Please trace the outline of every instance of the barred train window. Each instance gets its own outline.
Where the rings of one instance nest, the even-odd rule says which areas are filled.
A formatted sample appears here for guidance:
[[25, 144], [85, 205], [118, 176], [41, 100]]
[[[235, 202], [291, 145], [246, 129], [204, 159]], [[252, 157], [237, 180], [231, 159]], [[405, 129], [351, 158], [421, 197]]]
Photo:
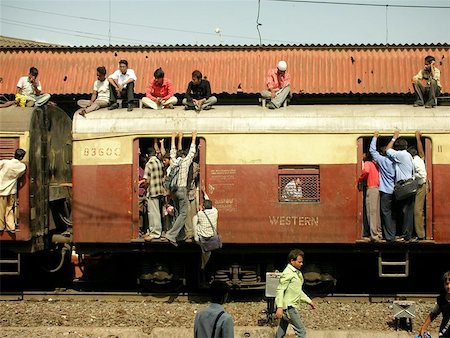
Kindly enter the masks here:
[[287, 165], [283, 166], [279, 166], [278, 173], [278, 194], [279, 202], [298, 202], [296, 203], [320, 202], [320, 183], [319, 166], [315, 166], [307, 165], [303, 166], [295, 165]]

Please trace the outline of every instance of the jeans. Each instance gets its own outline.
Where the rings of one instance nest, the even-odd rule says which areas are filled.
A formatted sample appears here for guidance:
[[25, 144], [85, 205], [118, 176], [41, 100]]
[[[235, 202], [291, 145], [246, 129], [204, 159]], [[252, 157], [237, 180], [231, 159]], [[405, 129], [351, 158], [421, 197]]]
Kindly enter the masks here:
[[285, 336], [289, 324], [293, 325], [294, 330], [297, 338], [306, 338], [306, 330], [300, 318], [298, 310], [294, 307], [288, 307], [288, 309], [284, 310], [284, 314], [280, 322], [278, 329], [276, 333], [275, 338], [281, 338]]
[[175, 203], [179, 205], [179, 214], [174, 223], [171, 229], [167, 231], [165, 237], [172, 241], [176, 241], [178, 235], [185, 225], [188, 214], [188, 206], [189, 202], [187, 192], [187, 187], [179, 187], [175, 193], [173, 197], [174, 197]]

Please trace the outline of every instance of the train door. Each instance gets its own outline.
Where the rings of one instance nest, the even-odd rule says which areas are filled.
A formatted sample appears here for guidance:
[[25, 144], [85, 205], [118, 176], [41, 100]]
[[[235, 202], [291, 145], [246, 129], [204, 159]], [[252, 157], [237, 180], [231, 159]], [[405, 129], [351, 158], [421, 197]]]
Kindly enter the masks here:
[[[145, 166], [149, 158], [149, 154], [155, 151], [157, 156], [162, 159], [164, 174], [168, 166], [168, 160], [170, 153], [171, 137], [146, 137], [135, 140], [133, 146], [134, 150], [133, 167], [133, 238], [143, 237], [148, 232], [149, 228], [148, 217], [146, 205], [146, 193], [145, 186], [142, 182], [145, 171]], [[205, 167], [205, 143], [204, 139], [199, 139], [197, 147], [197, 153], [193, 162], [197, 163], [196, 168], [195, 185], [197, 188], [205, 185], [204, 177]], [[170, 196], [166, 193], [161, 199], [160, 203], [162, 219], [163, 232], [171, 225], [170, 220], [171, 214], [167, 215], [168, 211], [172, 213], [170, 206], [173, 206]], [[188, 150], [191, 143], [191, 138], [189, 134], [185, 134], [187, 136], [182, 138], [180, 144], [178, 137], [176, 143], [178, 149]], [[198, 194], [195, 194], [196, 210], [201, 202], [201, 195], [199, 201]], [[190, 178], [192, 168], [188, 175], [188, 182]], [[191, 199], [193, 195], [191, 190]]]
[[[354, 188], [358, 195], [357, 200], [359, 211], [356, 218], [357, 220], [357, 239], [368, 236], [370, 236], [368, 228], [369, 227], [365, 207], [365, 187], [360, 184], [358, 189]], [[362, 166], [364, 155], [365, 153], [369, 152], [369, 147], [372, 137], [360, 137], [357, 141], [357, 147], [358, 151], [357, 155], [356, 180], [360, 177], [362, 170]], [[425, 162], [427, 173], [427, 190], [429, 190], [430, 184], [432, 177], [432, 146], [430, 138], [421, 137], [421, 141], [424, 148], [425, 156]], [[425, 223], [426, 239], [433, 239], [432, 202], [432, 194], [427, 193], [424, 211], [425, 219]], [[392, 136], [380, 136], [377, 141], [377, 150], [379, 151], [381, 147], [386, 146], [392, 138]], [[401, 235], [401, 213], [395, 211], [396, 206], [394, 202], [393, 209], [396, 214], [395, 218], [397, 225], [397, 234]], [[415, 137], [406, 136], [405, 138], [408, 143], [408, 147], [415, 147], [417, 150], [417, 142]]]

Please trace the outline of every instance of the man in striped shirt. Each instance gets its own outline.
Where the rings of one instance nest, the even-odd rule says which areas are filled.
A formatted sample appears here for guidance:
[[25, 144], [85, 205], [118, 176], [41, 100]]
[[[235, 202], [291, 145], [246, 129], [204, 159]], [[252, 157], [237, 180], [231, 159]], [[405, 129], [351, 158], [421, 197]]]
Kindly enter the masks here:
[[149, 241], [158, 238], [160, 238], [162, 230], [160, 201], [164, 194], [163, 181], [164, 174], [163, 171], [163, 165], [156, 155], [155, 149], [151, 148], [149, 150], [149, 159], [145, 167], [144, 178], [146, 180], [147, 190], [147, 196], [148, 202], [147, 202], [149, 226], [150, 234], [144, 237], [144, 240]]
[[[196, 138], [197, 132], [193, 131], [192, 134], [192, 139], [189, 151], [188, 153], [184, 150], [177, 151], [175, 144], [176, 132], [172, 133], [171, 143], [170, 158], [172, 163], [178, 162], [180, 167], [179, 169], [177, 181], [177, 190], [173, 193], [173, 197], [175, 204], [178, 208], [179, 213], [171, 229], [166, 232], [165, 237], [173, 246], [178, 246], [176, 240], [178, 235], [184, 226], [188, 215], [188, 206], [189, 202], [187, 192], [187, 183], [189, 168], [195, 155], [196, 149]], [[180, 133], [180, 140], [182, 136]]]

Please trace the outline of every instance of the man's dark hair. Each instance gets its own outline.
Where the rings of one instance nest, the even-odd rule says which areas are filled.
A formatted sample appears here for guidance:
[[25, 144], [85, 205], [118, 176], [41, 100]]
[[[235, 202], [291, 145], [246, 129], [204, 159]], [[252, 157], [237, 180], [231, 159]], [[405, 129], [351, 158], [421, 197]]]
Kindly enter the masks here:
[[16, 149], [14, 157], [14, 158], [18, 160], [22, 160], [24, 157], [26, 153], [26, 151], [20, 148]]
[[29, 71], [29, 75], [30, 74], [33, 76], [38, 76], [38, 69], [35, 67], [31, 67]]
[[126, 65], [128, 68], [128, 61], [123, 59], [119, 61], [119, 65], [122, 64]]
[[187, 156], [188, 152], [186, 150], [182, 149], [180, 150], [178, 150], [177, 153], [177, 157], [183, 157]]
[[193, 78], [202, 79], [202, 77], [203, 77], [201, 72], [198, 70], [196, 70], [192, 72], [192, 76]]
[[207, 209], [212, 209], [213, 204], [211, 200], [207, 199], [205, 199], [203, 205], [204, 203], [204, 208]]
[[397, 150], [406, 150], [408, 148], [408, 144], [405, 138], [400, 138], [396, 140], [394, 144], [394, 149]]
[[434, 60], [435, 62], [435, 58], [432, 56], [429, 55], [425, 57], [425, 63], [427, 64], [431, 64]]
[[210, 285], [210, 293], [211, 301], [212, 303], [223, 304], [225, 303], [227, 295], [230, 289], [227, 283], [222, 281], [218, 281], [214, 280]]
[[444, 283], [448, 282], [450, 279], [450, 271], [446, 271], [448, 272], [444, 273], [443, 278], [444, 279], [442, 279]]
[[97, 72], [101, 74], [102, 75], [106, 75], [106, 68], [104, 66], [101, 66], [97, 67]]
[[146, 151], [146, 153], [149, 157], [152, 156], [156, 155], [156, 150], [152, 147], [148, 147]]
[[288, 255], [288, 262], [289, 264], [292, 260], [296, 260], [298, 256], [300, 256], [304, 257], [304, 252], [302, 250], [298, 249], [294, 249], [290, 251]]
[[164, 78], [164, 74], [165, 76], [164, 72], [161, 67], [157, 69], [156, 69], [154, 73], [154, 78], [157, 79]]
[[407, 148], [407, 150], [411, 155], [413, 157], [417, 155], [418, 155], [418, 151], [417, 150], [414, 146], [411, 146]]

